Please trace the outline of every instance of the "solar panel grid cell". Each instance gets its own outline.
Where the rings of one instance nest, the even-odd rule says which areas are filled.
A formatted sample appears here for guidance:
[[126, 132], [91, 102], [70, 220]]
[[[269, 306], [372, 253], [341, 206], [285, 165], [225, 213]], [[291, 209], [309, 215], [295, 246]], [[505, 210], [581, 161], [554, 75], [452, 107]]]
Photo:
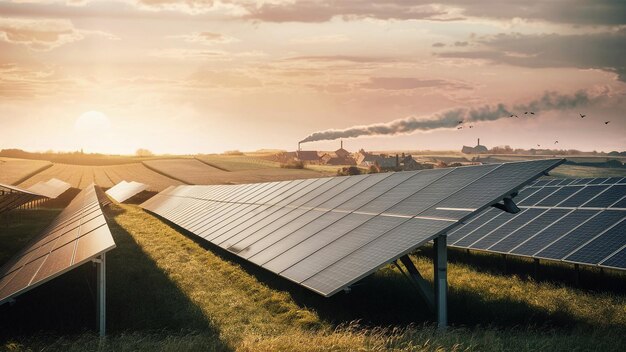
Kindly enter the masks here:
[[609, 188], [609, 186], [603, 185], [588, 185], [571, 197], [558, 204], [557, 206], [562, 207], [579, 207], [584, 205], [588, 201], [595, 197], [601, 192]]
[[513, 215], [510, 220], [483, 237], [471, 245], [471, 248], [478, 249], [486, 249], [504, 238], [511, 233], [517, 230], [531, 221], [536, 217], [544, 213], [547, 210], [541, 209], [526, 209]]
[[620, 248], [626, 245], [626, 220], [622, 219], [619, 223], [614, 224], [612, 227], [608, 227], [596, 237], [587, 243], [570, 255], [565, 258], [566, 261], [577, 263], [595, 264], [600, 263], [603, 261], [614, 252], [616, 248]]
[[550, 259], [562, 259], [588, 240], [590, 240], [593, 236], [621, 219], [624, 216], [618, 212], [606, 211], [602, 211], [596, 216], [581, 225], [544, 249], [535, 255], [536, 257]]
[[513, 231], [501, 240], [488, 248], [488, 250], [503, 253], [509, 253], [514, 248], [535, 234], [548, 227], [572, 211], [573, 210], [555, 209], [550, 209], [523, 225], [517, 230]]

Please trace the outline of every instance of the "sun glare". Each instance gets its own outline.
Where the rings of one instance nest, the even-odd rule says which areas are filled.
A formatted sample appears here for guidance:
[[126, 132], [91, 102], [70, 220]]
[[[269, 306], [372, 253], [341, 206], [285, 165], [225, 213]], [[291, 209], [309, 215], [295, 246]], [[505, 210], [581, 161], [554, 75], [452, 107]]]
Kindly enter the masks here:
[[97, 111], [89, 111], [80, 115], [77, 120], [74, 127], [77, 132], [102, 132], [108, 130], [110, 127], [110, 121], [108, 117], [104, 113]]

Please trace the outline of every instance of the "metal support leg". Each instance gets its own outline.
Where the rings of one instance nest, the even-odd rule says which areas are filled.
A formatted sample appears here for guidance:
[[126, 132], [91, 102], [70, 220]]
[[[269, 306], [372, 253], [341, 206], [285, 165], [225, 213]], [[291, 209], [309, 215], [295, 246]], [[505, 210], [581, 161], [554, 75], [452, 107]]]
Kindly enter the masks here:
[[104, 252], [96, 262], [97, 280], [97, 326], [99, 330], [99, 334], [101, 338], [105, 337], [106, 329], [106, 258]]
[[436, 314], [438, 326], [441, 329], [445, 329], [447, 325], [447, 239], [446, 235], [441, 235], [434, 239], [434, 286], [435, 292]]
[[[418, 270], [414, 265], [408, 255], [405, 255], [400, 258], [400, 260], [407, 270], [409, 275], [409, 279], [414, 283], [421, 297], [423, 298], [431, 312], [435, 312], [435, 299], [433, 290], [430, 285], [421, 275]], [[402, 270], [399, 266], [397, 267]]]

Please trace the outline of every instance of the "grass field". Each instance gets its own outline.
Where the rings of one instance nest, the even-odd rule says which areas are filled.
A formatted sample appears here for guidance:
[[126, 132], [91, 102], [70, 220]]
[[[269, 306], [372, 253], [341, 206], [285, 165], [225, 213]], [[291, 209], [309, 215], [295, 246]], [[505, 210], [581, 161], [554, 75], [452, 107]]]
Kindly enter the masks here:
[[[451, 255], [449, 305], [451, 327], [444, 333], [434, 328], [428, 313], [413, 288], [395, 268], [388, 267], [366, 279], [351, 292], [326, 299], [250, 264], [242, 261], [206, 243], [198, 242], [135, 206], [113, 205], [105, 212], [118, 247], [108, 255], [108, 308], [109, 336], [102, 342], [93, 333], [84, 331], [84, 326], [93, 327], [94, 309], [88, 283], [92, 268], [88, 265], [59, 278], [25, 295], [13, 306], [0, 306], [0, 349], [14, 351], [38, 350], [55, 351], [155, 351], [229, 351], [353, 351], [357, 350], [456, 351], [575, 351], [591, 350], [620, 351], [626, 346], [626, 300], [622, 275], [605, 278], [618, 290], [591, 291], [573, 287], [565, 281], [537, 280], [527, 276], [501, 272], [493, 262], [493, 256], [478, 255], [467, 258], [461, 254]], [[23, 211], [22, 220], [0, 232], [0, 249], [19, 238], [23, 241], [38, 227], [43, 227], [55, 213], [51, 211]], [[429, 247], [415, 253], [413, 257], [418, 267], [428, 280], [433, 279]], [[23, 245], [15, 243], [0, 253], [0, 263]]]

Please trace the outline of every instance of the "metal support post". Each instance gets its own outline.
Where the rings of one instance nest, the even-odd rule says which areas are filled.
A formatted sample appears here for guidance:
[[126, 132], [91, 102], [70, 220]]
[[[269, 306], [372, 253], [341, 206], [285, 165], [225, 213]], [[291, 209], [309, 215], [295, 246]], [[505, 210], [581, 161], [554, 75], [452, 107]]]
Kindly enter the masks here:
[[[422, 277], [417, 268], [416, 268], [408, 255], [405, 255], [400, 258], [400, 260], [407, 270], [409, 275], [408, 274], [408, 279], [412, 281], [415, 285], [419, 294], [423, 298], [431, 312], [435, 312], [435, 299], [433, 290], [428, 282]], [[398, 267], [402, 272], [402, 270], [398, 265]]]
[[446, 235], [440, 235], [434, 239], [434, 284], [435, 294], [436, 316], [439, 329], [445, 329], [447, 325], [447, 239]]
[[99, 258], [95, 260], [97, 275], [97, 314], [96, 318], [100, 337], [104, 339], [106, 332], [106, 254], [102, 253]]

